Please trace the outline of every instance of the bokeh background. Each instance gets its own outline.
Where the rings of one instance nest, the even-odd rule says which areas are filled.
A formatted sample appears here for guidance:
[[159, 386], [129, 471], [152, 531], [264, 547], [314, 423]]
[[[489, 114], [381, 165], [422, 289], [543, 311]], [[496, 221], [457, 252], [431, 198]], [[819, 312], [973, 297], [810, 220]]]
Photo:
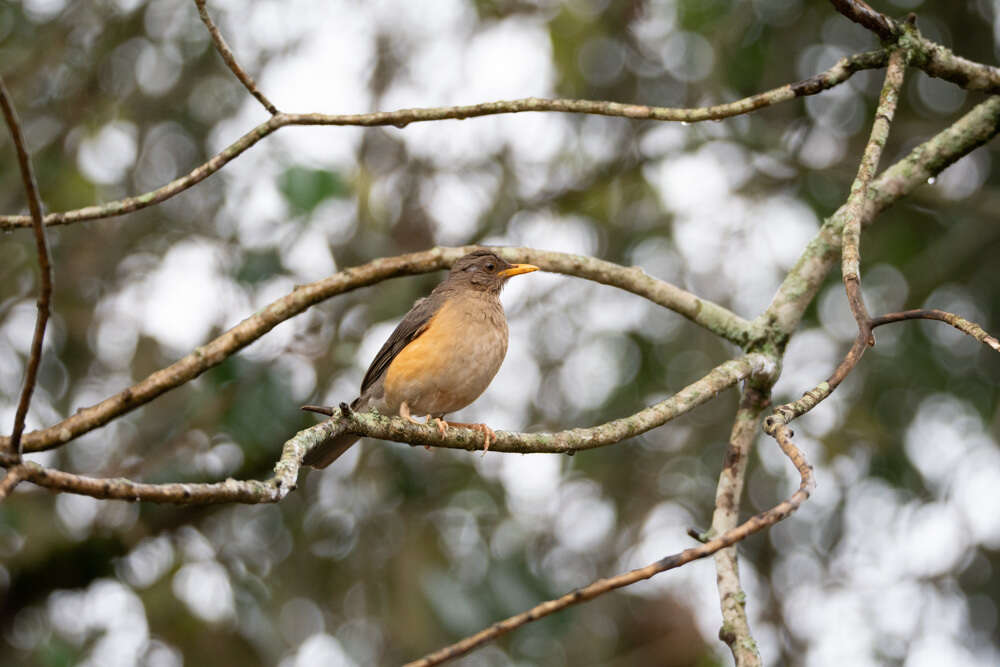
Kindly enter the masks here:
[[[517, 244], [586, 254], [642, 268], [751, 317], [763, 309], [807, 240], [845, 198], [871, 121], [882, 72], [865, 72], [831, 91], [723, 122], [687, 125], [556, 114], [523, 114], [385, 128], [285, 128], [201, 184], [150, 210], [50, 230], [57, 286], [46, 351], [28, 427], [46, 426], [143, 378], [300, 284], [370, 259], [445, 244]], [[737, 395], [731, 391], [682, 419], [621, 444], [571, 457], [432, 451], [368, 440], [276, 506], [160, 507], [51, 494], [24, 484], [0, 509], [0, 665], [365, 665], [401, 663], [556, 594], [690, 546], [687, 527], [707, 528]], [[752, 628], [767, 665], [997, 665], [1000, 591], [1000, 362], [995, 354], [939, 322], [887, 326], [850, 380], [795, 428], [820, 486], [795, 516], [739, 546]], [[877, 47], [874, 37], [821, 2], [758, 0], [388, 2], [209, 0], [209, 9], [244, 66], [281, 110], [339, 112], [460, 104], [530, 96], [562, 96], [677, 106], [721, 103], [815, 74], [843, 55]], [[0, 68], [20, 110], [47, 207], [62, 211], [146, 191], [190, 170], [267, 117], [216, 54], [191, 2], [183, 0], [32, 0], [0, 4]], [[195, 381], [37, 460], [75, 472], [157, 481], [266, 477], [286, 437], [315, 422], [298, 405], [353, 399], [366, 365], [404, 312], [441, 274], [389, 281], [315, 306]], [[676, 315], [623, 292], [557, 275], [533, 274], [513, 281], [503, 296], [512, 328], [509, 358], [487, 394], [457, 417], [509, 430], [561, 429], [629, 414], [692, 381], [737, 351]], [[1000, 147], [993, 141], [884, 214], [862, 240], [865, 294], [873, 311], [937, 306], [1000, 331]], [[727, 665], [712, 562], [698, 562], [528, 626], [455, 664], [466, 665]], [[30, 231], [0, 235], [0, 424], [11, 425], [34, 317], [35, 261]], [[788, 401], [827, 376], [853, 337], [854, 324], [834, 275], [790, 344], [775, 398]], [[978, 61], [995, 64], [1000, 54], [1000, 18], [991, 0], [940, 3], [896, 0], [874, 3], [889, 15], [917, 11], [923, 33]], [[883, 164], [893, 162], [983, 98], [911, 70]], [[795, 473], [772, 442], [761, 440], [750, 465], [744, 515], [767, 508], [795, 488]], [[6, 132], [0, 134], [0, 211], [25, 209], [11, 145]]]

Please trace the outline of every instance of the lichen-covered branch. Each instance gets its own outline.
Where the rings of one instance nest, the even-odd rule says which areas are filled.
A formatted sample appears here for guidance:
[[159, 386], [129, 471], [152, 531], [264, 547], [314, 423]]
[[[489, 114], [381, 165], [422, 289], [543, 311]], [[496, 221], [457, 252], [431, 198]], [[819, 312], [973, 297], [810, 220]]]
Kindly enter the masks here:
[[[259, 338], [283, 321], [328, 298], [390, 278], [448, 268], [457, 259], [479, 246], [466, 246], [453, 248], [435, 248], [427, 251], [376, 260], [360, 266], [346, 269], [329, 277], [297, 288], [171, 365], [155, 372], [143, 380], [95, 405], [81, 409], [66, 419], [50, 427], [24, 435], [24, 451], [40, 451], [55, 448], [124, 414], [185, 383], [218, 364]], [[734, 340], [748, 340], [749, 323], [721, 307], [644, 273], [640, 269], [628, 268], [598, 259], [564, 253], [523, 248], [503, 248], [498, 251], [510, 260], [533, 263], [545, 270], [571, 275], [618, 287], [658, 303], [727, 338], [732, 336]], [[0, 450], [7, 445], [7, 439], [0, 436]]]
[[981, 91], [993, 94], [1000, 94], [1000, 68], [972, 61], [955, 54], [948, 48], [924, 37], [914, 25], [906, 24], [897, 44], [907, 52], [908, 64], [921, 69], [930, 76], [946, 80], [970, 91]]
[[809, 497], [814, 486], [812, 470], [804, 456], [789, 439], [779, 439], [779, 445], [795, 466], [800, 476], [800, 485], [794, 494], [774, 507], [752, 517], [742, 524], [698, 546], [664, 558], [649, 565], [612, 577], [601, 579], [558, 598], [544, 602], [526, 611], [496, 623], [477, 633], [410, 663], [405, 667], [431, 667], [465, 654], [481, 645], [524, 625], [576, 604], [590, 600], [605, 593], [649, 578], [661, 572], [679, 567], [697, 559], [704, 558], [736, 543], [757, 532], [773, 525], [790, 515]]
[[343, 432], [343, 426], [327, 421], [300, 432], [284, 443], [281, 455], [274, 468], [274, 475], [266, 481], [229, 479], [213, 483], [168, 483], [158, 484], [137, 482], [122, 478], [97, 478], [79, 475], [44, 467], [34, 462], [27, 461], [10, 468], [6, 474], [51, 490], [90, 496], [95, 498], [186, 505], [213, 504], [233, 502], [251, 504], [278, 502], [296, 488], [302, 458], [307, 450]]
[[906, 52], [908, 63], [925, 71], [928, 75], [944, 79], [968, 90], [984, 91], [995, 94], [1000, 93], [1000, 68], [972, 61], [956, 55], [946, 47], [922, 36], [916, 25], [917, 17], [912, 13], [901, 23], [875, 10], [862, 0], [830, 0], [836, 9], [846, 17], [872, 31], [885, 43], [894, 42]]
[[235, 57], [218, 28], [212, 20], [207, 10], [206, 0], [194, 0], [197, 6], [200, 18], [208, 30], [217, 50], [228, 67], [244, 86], [265, 108], [272, 115], [279, 113], [278, 109], [267, 99], [257, 86], [253, 78], [238, 64]]
[[[761, 414], [769, 401], [767, 391], [746, 383], [739, 408], [736, 414], [716, 492], [716, 499], [711, 528], [707, 537], [723, 534], [735, 528], [739, 522], [739, 510], [751, 448], [757, 435]], [[731, 546], [714, 553], [722, 620], [719, 636], [729, 647], [733, 655], [736, 667], [755, 667], [761, 665], [761, 658], [749, 626], [746, 611], [746, 599], [740, 580], [736, 546]], [[768, 387], [774, 380], [769, 378]]]
[[856, 177], [851, 187], [850, 194], [845, 205], [842, 253], [842, 278], [846, 289], [849, 306], [859, 327], [865, 327], [869, 317], [861, 292], [860, 273], [860, 237], [863, 218], [867, 211], [868, 190], [879, 164], [883, 149], [887, 141], [904, 78], [905, 67], [904, 54], [899, 50], [894, 50], [891, 55], [870, 135], [861, 159]]
[[[15, 107], [2, 78], [0, 78], [0, 106], [14, 145], [23, 185], [29, 208], [31, 223], [34, 233], [39, 269], [39, 290], [36, 317], [22, 391], [15, 412], [15, 419], [9, 440], [0, 449], [0, 453], [6, 448], [6, 455], [16, 461], [20, 461], [22, 449], [21, 439], [42, 356], [42, 346], [49, 316], [52, 287], [52, 273], [44, 224], [42, 206], [30, 158]], [[12, 477], [12, 482], [16, 485], [16, 479]]]
[[[978, 105], [953, 124], [914, 149], [904, 158], [883, 171], [869, 187], [864, 221], [870, 223], [878, 214], [962, 157], [1000, 133], [1000, 97], [992, 97]], [[841, 206], [822, 226], [786, 277], [765, 313], [754, 321], [755, 336], [762, 338], [777, 332], [775, 342], [781, 345], [797, 327], [802, 315], [838, 258], [846, 215], [846, 206]]]
[[[160, 203], [195, 185], [224, 167], [227, 163], [282, 127], [321, 125], [344, 126], [390, 126], [403, 127], [409, 123], [471, 118], [490, 115], [526, 112], [559, 112], [595, 114], [635, 119], [693, 122], [721, 119], [747, 113], [764, 107], [826, 90], [841, 83], [858, 71], [883, 67], [889, 55], [880, 49], [843, 58], [831, 68], [808, 79], [726, 104], [699, 108], [671, 108], [601, 101], [529, 98], [452, 107], [404, 109], [396, 111], [359, 114], [300, 114], [278, 113], [190, 172], [155, 190], [123, 199], [64, 212], [50, 213], [44, 217], [45, 225], [60, 225], [121, 215]], [[21, 215], [0, 215], [0, 230], [31, 226], [30, 217]]]
[[[557, 453], [568, 454], [613, 444], [655, 428], [714, 398], [717, 394], [751, 375], [770, 372], [774, 364], [761, 354], [752, 354], [722, 363], [700, 379], [685, 387], [673, 395], [632, 415], [589, 428], [578, 428], [551, 433], [517, 433], [496, 431], [496, 440], [491, 442], [489, 451], [513, 453]], [[434, 424], [417, 424], [401, 418], [384, 416], [376, 412], [350, 412], [346, 415], [336, 408], [330, 420], [345, 423], [345, 430], [365, 436], [405, 443], [475, 451], [483, 449], [483, 436], [480, 431], [458, 427], [449, 428], [443, 436]]]

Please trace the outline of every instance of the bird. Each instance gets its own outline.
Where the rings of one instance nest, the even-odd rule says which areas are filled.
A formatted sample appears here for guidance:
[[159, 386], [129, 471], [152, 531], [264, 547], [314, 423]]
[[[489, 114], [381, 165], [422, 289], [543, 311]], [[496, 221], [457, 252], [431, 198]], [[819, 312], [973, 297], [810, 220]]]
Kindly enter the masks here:
[[[354, 411], [375, 410], [384, 415], [397, 415], [418, 424], [413, 415], [426, 415], [425, 423], [433, 419], [443, 436], [449, 426], [444, 415], [467, 407], [483, 393], [498, 371], [506, 354], [508, 343], [508, 327], [499, 295], [508, 279], [516, 275], [537, 271], [539, 267], [529, 264], [510, 264], [490, 249], [478, 249], [458, 259], [444, 280], [427, 296], [418, 300], [403, 318], [376, 355], [363, 378], [359, 395], [349, 406]], [[351, 433], [344, 433], [310, 450], [302, 462], [317, 469], [325, 468], [350, 448], [360, 437]], [[487, 425], [453, 422], [449, 425], [474, 429], [483, 433], [485, 451], [496, 436]], [[332, 409], [303, 405], [303, 409], [332, 414]]]

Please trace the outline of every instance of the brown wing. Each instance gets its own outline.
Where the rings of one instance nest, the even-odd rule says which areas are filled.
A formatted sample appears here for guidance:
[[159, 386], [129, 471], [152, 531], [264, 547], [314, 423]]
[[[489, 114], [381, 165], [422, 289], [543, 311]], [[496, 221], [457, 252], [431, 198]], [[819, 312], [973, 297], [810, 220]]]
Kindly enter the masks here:
[[362, 397], [368, 388], [384, 375], [390, 364], [403, 348], [422, 334], [427, 328], [428, 323], [444, 302], [443, 294], [433, 293], [429, 296], [418, 300], [390, 336], [378, 353], [365, 374], [361, 387]]

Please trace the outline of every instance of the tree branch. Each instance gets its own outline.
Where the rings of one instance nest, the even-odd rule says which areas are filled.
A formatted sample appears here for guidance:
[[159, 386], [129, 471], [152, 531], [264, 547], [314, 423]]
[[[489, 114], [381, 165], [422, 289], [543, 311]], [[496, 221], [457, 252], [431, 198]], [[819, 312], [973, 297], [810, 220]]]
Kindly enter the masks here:
[[[1000, 130], [1000, 97], [992, 97], [978, 105], [953, 124], [914, 149], [904, 158], [882, 172], [869, 187], [867, 211], [863, 219], [868, 225], [881, 212], [971, 151], [993, 138]], [[841, 206], [822, 226], [786, 277], [766, 311], [753, 322], [754, 336], [764, 338], [770, 330], [780, 334], [776, 340], [780, 345], [797, 327], [802, 315], [833, 266], [839, 254], [846, 215], [846, 206]]]
[[[717, 488], [715, 507], [709, 537], [726, 533], [738, 525], [740, 504], [750, 452], [756, 436], [761, 413], [769, 402], [769, 389], [774, 379], [773, 375], [766, 382], [766, 388], [758, 388], [749, 382], [745, 384], [739, 408], [736, 414]], [[755, 667], [762, 664], [760, 655], [750, 630], [745, 608], [746, 598], [740, 582], [737, 550], [734, 545], [714, 553], [721, 610], [723, 622], [718, 635], [729, 647], [733, 655], [736, 667]]]
[[[297, 288], [171, 365], [155, 372], [143, 380], [93, 406], [81, 409], [66, 419], [50, 427], [24, 435], [24, 451], [40, 451], [55, 448], [124, 414], [185, 383], [218, 364], [259, 338], [279, 324], [327, 298], [398, 276], [416, 274], [448, 268], [457, 259], [479, 246], [465, 246], [454, 248], [435, 248], [427, 251], [376, 260], [360, 266], [346, 269], [329, 277]], [[576, 276], [624, 289], [671, 309], [733, 342], [749, 340], [749, 323], [726, 309], [645, 274], [641, 269], [625, 267], [593, 258], [563, 253], [522, 248], [497, 248], [498, 252], [509, 260], [533, 263], [545, 270]], [[8, 440], [0, 436], [0, 450], [7, 445]]]
[[217, 50], [229, 68], [245, 87], [265, 108], [268, 112], [274, 115], [279, 113], [278, 109], [270, 102], [258, 88], [254, 80], [238, 63], [221, 33], [210, 17], [206, 7], [206, 0], [194, 0], [197, 6], [200, 18], [207, 28]]
[[22, 390], [15, 414], [15, 418], [11, 435], [6, 444], [8, 455], [16, 461], [20, 461], [22, 450], [22, 435], [42, 356], [42, 346], [49, 314], [52, 289], [52, 276], [43, 218], [42, 206], [32, 166], [16, 111], [2, 78], [0, 76], [0, 105], [14, 145], [34, 232], [39, 268], [40, 282], [36, 318]]
[[297, 479], [303, 455], [311, 448], [342, 433], [343, 426], [327, 421], [301, 431], [284, 443], [281, 456], [274, 467], [274, 475], [266, 481], [229, 479], [215, 483], [171, 483], [159, 484], [143, 483], [121, 478], [94, 478], [46, 468], [34, 462], [25, 462], [8, 470], [8, 477], [17, 472], [19, 478], [52, 490], [90, 496], [94, 498], [190, 505], [236, 502], [250, 504], [278, 502], [297, 487]]
[[898, 36], [901, 30], [895, 21], [874, 9], [862, 0], [831, 0], [831, 2], [838, 11], [846, 17], [872, 31], [883, 41], [894, 41]]
[[919, 68], [932, 77], [941, 78], [968, 90], [985, 92], [993, 94], [1000, 94], [1000, 68], [972, 61], [957, 55], [946, 47], [924, 37], [914, 25], [906, 23], [898, 41], [899, 46], [907, 51], [908, 64]]
[[[551, 433], [517, 433], [496, 431], [496, 439], [491, 442], [489, 450], [493, 452], [520, 453], [557, 453], [568, 454], [613, 444], [653, 429], [712, 399], [721, 391], [752, 375], [773, 373], [774, 364], [762, 354], [752, 354], [722, 363], [703, 377], [669, 397], [632, 415], [589, 428], [578, 428]], [[434, 424], [417, 424], [401, 418], [382, 415], [376, 412], [361, 412], [353, 411], [346, 415], [337, 409], [332, 411], [331, 421], [344, 423], [344, 430], [364, 436], [416, 445], [422, 445], [474, 451], [483, 449], [483, 434], [476, 430], [458, 427], [449, 428], [443, 436]]]
[[526, 611], [496, 623], [477, 633], [410, 663], [405, 667], [430, 667], [465, 654], [483, 644], [526, 624], [576, 604], [587, 601], [605, 593], [649, 578], [661, 572], [682, 566], [694, 560], [706, 557], [734, 544], [759, 531], [775, 524], [790, 515], [808, 498], [815, 485], [811, 468], [804, 456], [788, 439], [779, 440], [779, 445], [795, 466], [800, 475], [800, 484], [798, 490], [786, 500], [766, 511], [752, 517], [739, 526], [701, 545], [664, 558], [647, 566], [608, 578], [598, 580], [589, 585], [555, 599], [544, 602]]
[[[187, 174], [155, 190], [123, 199], [64, 212], [47, 214], [44, 219], [46, 225], [59, 225], [118, 216], [160, 203], [195, 185], [219, 170], [230, 161], [272, 133], [285, 126], [331, 125], [336, 126], [394, 126], [402, 128], [410, 123], [524, 112], [562, 112], [595, 114], [636, 119], [693, 122], [722, 119], [751, 112], [757, 109], [826, 90], [841, 83], [858, 71], [883, 67], [889, 55], [883, 49], [843, 58], [830, 69], [807, 79], [726, 104], [700, 108], [670, 108], [601, 101], [531, 98], [452, 107], [405, 109], [396, 111], [346, 115], [277, 113], [213, 157]], [[1, 215], [0, 230], [31, 226], [30, 218], [22, 215]]]
[[[482, 449], [480, 432], [455, 426], [442, 435], [434, 425], [416, 424], [399, 417], [387, 417], [374, 412], [342, 414], [341, 409], [334, 409], [330, 419], [300, 432], [284, 443], [273, 477], [266, 481], [228, 479], [218, 483], [182, 483], [148, 484], [121, 478], [112, 479], [88, 477], [45, 468], [31, 461], [13, 466], [8, 472], [12, 485], [23, 479], [47, 488], [99, 498], [177, 504], [202, 504], [232, 502], [249, 503], [269, 503], [281, 501], [295, 486], [304, 455], [311, 449], [347, 431], [367, 436], [419, 445], [472, 450]], [[609, 445], [650, 430], [712, 399], [721, 391], [754, 374], [773, 374], [774, 365], [762, 355], [752, 354], [739, 359], [725, 362], [703, 377], [670, 397], [631, 416], [589, 428], [580, 428], [552, 433], [522, 433], [498, 432], [490, 451], [524, 453], [569, 453]]]

